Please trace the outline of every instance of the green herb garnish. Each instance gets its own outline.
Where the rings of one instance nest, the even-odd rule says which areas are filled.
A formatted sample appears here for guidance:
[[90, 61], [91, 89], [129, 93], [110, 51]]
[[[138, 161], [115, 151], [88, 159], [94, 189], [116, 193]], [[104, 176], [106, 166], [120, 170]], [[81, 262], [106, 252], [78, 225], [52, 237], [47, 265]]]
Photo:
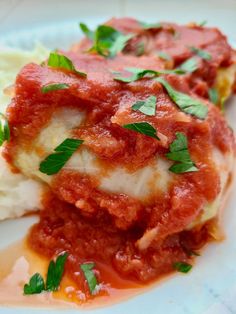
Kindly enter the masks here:
[[46, 93], [57, 90], [61, 90], [69, 88], [69, 85], [67, 84], [61, 83], [57, 83], [59, 84], [50, 84], [43, 86], [41, 90], [43, 92], [41, 93]]
[[24, 287], [24, 294], [26, 295], [39, 294], [43, 291], [45, 291], [45, 287], [44, 280], [40, 274], [39, 273], [35, 273], [30, 279], [29, 284], [25, 284]]
[[197, 25], [201, 27], [202, 27], [206, 25], [207, 24], [207, 20], [204, 20]]
[[85, 263], [80, 266], [82, 270], [87, 281], [90, 292], [92, 294], [94, 293], [95, 289], [98, 284], [97, 279], [93, 271], [93, 269], [95, 265], [95, 263]]
[[193, 58], [190, 58], [184, 62], [179, 66], [179, 70], [180, 69], [186, 72], [187, 73], [191, 73], [197, 70], [198, 68], [198, 62], [196, 58], [195, 57], [191, 57]]
[[47, 291], [57, 291], [61, 281], [63, 275], [65, 263], [68, 256], [67, 252], [62, 255], [59, 255], [54, 263], [54, 261], [51, 261], [48, 268], [48, 270], [46, 283], [46, 287]]
[[81, 30], [85, 35], [85, 36], [91, 40], [94, 40], [94, 32], [90, 30], [86, 24], [82, 23], [79, 24]]
[[199, 170], [191, 159], [188, 149], [187, 137], [182, 133], [177, 131], [176, 135], [176, 139], [170, 144], [170, 149], [169, 153], [166, 154], [166, 157], [170, 160], [175, 161], [175, 162], [169, 169], [171, 172], [176, 173], [194, 172]]
[[62, 142], [59, 146], [54, 149], [55, 153], [53, 153], [46, 157], [46, 159], [41, 162], [39, 170], [43, 173], [50, 175], [57, 173], [65, 164], [79, 147], [83, 142], [83, 140], [77, 139], [68, 138]]
[[121, 33], [119, 33], [116, 38], [114, 42], [109, 49], [109, 57], [114, 57], [120, 52], [124, 49], [127, 43], [133, 36], [134, 35], [128, 34], [129, 35], [124, 35]]
[[146, 30], [151, 29], [161, 29], [162, 27], [161, 23], [148, 23], [140, 21], [139, 22], [140, 26], [144, 29]]
[[136, 122], [138, 123], [134, 123], [123, 125], [124, 128], [135, 131], [136, 132], [143, 134], [156, 139], [159, 140], [160, 140], [156, 133], [156, 130], [153, 126], [146, 122]]
[[58, 256], [56, 260], [56, 262], [52, 261], [50, 263], [48, 269], [47, 275], [46, 286], [43, 277], [38, 273], [34, 274], [30, 279], [29, 284], [25, 284], [24, 287], [24, 293], [25, 295], [38, 294], [42, 292], [43, 291], [57, 291], [59, 287], [64, 271], [64, 268], [66, 260], [68, 256], [68, 252]]
[[136, 56], [140, 56], [144, 54], [145, 52], [145, 44], [143, 42], [139, 42], [136, 47], [135, 52], [135, 54]]
[[0, 146], [2, 146], [5, 141], [9, 141], [10, 139], [10, 130], [8, 122], [6, 117], [1, 113], [0, 114]]
[[173, 268], [180, 272], [184, 273], [188, 273], [192, 268], [192, 265], [189, 264], [184, 262], [177, 262], [173, 264]]
[[212, 56], [211, 58], [211, 54], [210, 54], [206, 51], [198, 48], [196, 47], [190, 47], [190, 49], [192, 52], [200, 57], [205, 60], [211, 60]]
[[167, 74], [182, 74], [186, 73], [184, 71], [180, 69], [168, 70], [163, 70], [157, 71], [149, 69], [144, 69], [129, 67], [130, 68], [125, 68], [125, 70], [133, 74], [129, 77], [122, 77], [121, 74], [116, 72], [117, 75], [118, 73], [118, 76], [114, 77], [114, 80], [120, 81], [126, 83], [128, 83], [136, 81], [145, 77], [148, 78], [154, 78], [160, 75]]
[[168, 54], [164, 52], [161, 51], [156, 54], [160, 57], [158, 58], [160, 58], [164, 60], [168, 61], [172, 60], [172, 57]]
[[222, 97], [220, 100], [220, 108], [222, 112], [225, 112], [225, 105], [226, 97]]
[[48, 66], [55, 68], [58, 68], [70, 71], [83, 77], [87, 77], [87, 74], [83, 72], [76, 70], [76, 69], [72, 61], [67, 57], [61, 54], [59, 54], [55, 52], [51, 52], [48, 61]]
[[155, 115], [156, 107], [156, 103], [157, 99], [156, 96], [151, 96], [146, 99], [147, 100], [139, 101], [138, 101], [132, 105], [132, 109], [134, 110], [138, 110], [143, 113], [149, 116], [153, 116]]
[[208, 94], [211, 102], [216, 105], [219, 103], [219, 97], [218, 92], [215, 88], [211, 88], [208, 90]]
[[169, 96], [177, 105], [180, 109], [186, 113], [193, 115], [200, 119], [205, 119], [206, 115], [207, 117], [208, 109], [206, 105], [205, 105], [200, 101], [194, 98], [193, 98], [186, 94], [179, 92], [172, 88], [172, 87], [167, 81], [160, 77], [155, 79], [164, 86], [167, 91]]
[[102, 25], [98, 26], [96, 30], [94, 32], [89, 29], [85, 24], [81, 23], [80, 26], [81, 29], [87, 37], [91, 40], [93, 40], [93, 45], [90, 49], [89, 51], [91, 52], [95, 52], [105, 57], [113, 57], [124, 49], [128, 41], [134, 36], [133, 34], [129, 34], [125, 35], [112, 27], [107, 25]]

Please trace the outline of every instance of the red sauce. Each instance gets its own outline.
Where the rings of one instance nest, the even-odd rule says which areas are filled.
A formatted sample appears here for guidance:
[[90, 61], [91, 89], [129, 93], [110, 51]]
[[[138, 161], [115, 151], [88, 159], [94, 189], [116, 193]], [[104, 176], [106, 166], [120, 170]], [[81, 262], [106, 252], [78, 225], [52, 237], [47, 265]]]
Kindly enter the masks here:
[[[143, 29], [142, 25], [136, 20], [132, 18], [114, 18], [105, 23], [126, 34], [136, 34], [129, 42], [124, 51], [125, 54], [140, 55], [139, 49], [140, 45], [145, 46], [141, 55], [157, 56], [160, 51], [166, 53], [173, 59], [165, 64], [171, 68], [175, 68], [195, 54], [188, 47], [194, 47], [205, 50], [211, 55], [211, 59], [206, 61], [198, 57], [198, 70], [190, 75], [190, 82], [192, 90], [196, 93], [204, 97], [208, 98], [208, 88], [214, 84], [218, 67], [227, 67], [233, 63], [235, 53], [228, 43], [226, 37], [217, 28], [201, 27], [194, 23], [187, 25], [179, 25], [172, 23], [161, 22], [162, 27], [150, 29]], [[88, 50], [91, 46], [91, 41], [87, 39], [83, 39], [80, 43], [73, 46], [72, 50], [80, 53]]]
[[[33, 227], [28, 238], [29, 245], [37, 252], [49, 258], [53, 257], [61, 252], [66, 251], [70, 254], [67, 261], [66, 268], [66, 272], [69, 276], [86, 295], [87, 299], [91, 297], [87, 286], [81, 273], [80, 264], [93, 261], [96, 265], [95, 269], [98, 281], [106, 284], [110, 284], [114, 288], [126, 288], [122, 286], [118, 286], [120, 281], [113, 281], [119, 275], [131, 281], [126, 284], [130, 287], [136, 287], [141, 283], [145, 283], [150, 282], [163, 275], [173, 271], [173, 263], [180, 261], [190, 261], [190, 258], [186, 252], [193, 249], [198, 249], [202, 247], [209, 238], [206, 225], [194, 231], [185, 231], [182, 233], [170, 235], [161, 243], [150, 246], [146, 251], [140, 252], [136, 246], [136, 242], [142, 234], [142, 227], [132, 228], [125, 232], [115, 227], [107, 215], [100, 213], [99, 217], [88, 218], [81, 215], [80, 211], [73, 206], [59, 200], [50, 193], [44, 200], [44, 209], [41, 213], [40, 222]], [[107, 291], [100, 290], [101, 295]], [[104, 270], [111, 269], [110, 273]]]
[[[62, 251], [68, 251], [69, 257], [66, 266], [66, 273], [85, 294], [87, 299], [91, 297], [83, 277], [79, 275], [81, 262], [94, 261], [96, 265], [96, 274], [100, 282], [112, 283], [110, 278], [106, 277], [103, 265], [108, 265], [120, 276], [131, 281], [135, 284], [150, 282], [173, 270], [173, 263], [180, 261], [189, 261], [188, 251], [202, 246], [209, 240], [208, 229], [206, 225], [194, 231], [184, 231], [188, 225], [201, 215], [203, 207], [214, 200], [220, 192], [220, 177], [212, 156], [213, 149], [217, 149], [223, 154], [232, 153], [234, 149], [234, 137], [219, 109], [207, 101], [202, 99], [210, 111], [205, 121], [186, 115], [173, 103], [161, 85], [155, 80], [145, 79], [129, 84], [114, 81], [112, 71], [123, 71], [127, 67], [161, 69], [165, 66], [162, 61], [151, 55], [140, 57], [120, 55], [113, 59], [107, 59], [94, 55], [68, 52], [69, 56], [78, 69], [89, 74], [86, 79], [69, 72], [32, 64], [25, 66], [16, 78], [16, 95], [8, 109], [8, 117], [11, 130], [11, 141], [5, 146], [5, 157], [12, 163], [19, 147], [30, 150], [34, 147], [34, 140], [43, 128], [49, 123], [53, 113], [61, 108], [78, 108], [86, 113], [85, 122], [73, 131], [73, 136], [84, 140], [84, 146], [96, 155], [104, 169], [112, 167], [122, 167], [131, 172], [151, 164], [159, 155], [164, 159], [176, 132], [182, 132], [187, 136], [190, 154], [200, 171], [175, 175], [167, 191], [154, 194], [140, 201], [124, 194], [114, 194], [99, 190], [99, 178], [70, 170], [61, 170], [53, 179], [50, 193], [44, 197], [44, 208], [40, 215], [40, 222], [32, 228], [28, 241], [33, 249], [50, 259]], [[163, 42], [169, 32], [169, 28], [176, 28], [188, 37], [193, 30], [199, 45], [203, 45], [206, 40], [219, 50], [220, 59], [216, 66], [225, 64], [224, 58], [230, 58], [230, 53], [223, 43], [222, 35], [217, 30], [211, 30], [202, 37], [203, 30], [196, 27], [187, 31], [172, 24], [165, 26], [164, 30], [155, 33], [157, 40]], [[144, 121], [151, 123], [158, 131], [161, 141], [146, 136], [123, 128], [123, 124]], [[151, 117], [130, 109], [133, 103], [154, 94], [157, 98], [156, 116]], [[168, 75], [164, 77], [177, 90], [197, 98], [191, 87], [192, 78], [188, 75], [180, 76]], [[68, 89], [42, 94], [41, 87], [51, 83], [65, 83], [69, 85]], [[150, 231], [154, 232], [155, 236], [146, 249], [140, 250], [137, 242]], [[191, 54], [184, 51], [180, 53], [186, 57], [176, 57], [176, 64]], [[99, 294], [107, 293], [101, 290]], [[212, 48], [207, 47], [210, 53]]]
[[84, 293], [85, 280], [81, 280], [81, 285], [78, 285], [78, 279], [75, 283], [70, 277], [68, 271], [65, 271], [58, 291], [25, 296], [23, 293], [24, 284], [30, 280], [31, 276], [37, 272], [46, 278], [47, 271], [50, 259], [47, 257], [37, 253], [31, 249], [25, 239], [24, 239], [0, 251], [0, 255], [5, 257], [0, 260], [0, 302], [2, 306], [26, 307], [41, 308], [53, 308], [60, 309], [77, 308], [77, 304], [81, 307], [90, 309], [96, 307], [111, 305], [115, 303], [120, 302], [147, 290], [150, 286], [145, 286], [126, 279], [121, 278], [118, 274], [113, 271], [110, 265], [102, 263], [97, 263], [96, 268], [96, 274], [101, 276], [102, 282], [102, 287], [98, 297], [96, 298]]

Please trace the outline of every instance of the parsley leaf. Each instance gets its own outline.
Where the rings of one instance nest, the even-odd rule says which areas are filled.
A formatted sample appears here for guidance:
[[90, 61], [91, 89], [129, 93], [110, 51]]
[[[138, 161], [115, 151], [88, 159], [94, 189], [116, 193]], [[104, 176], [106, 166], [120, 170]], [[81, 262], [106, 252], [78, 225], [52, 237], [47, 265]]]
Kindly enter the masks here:
[[29, 284], [25, 284], [24, 287], [24, 293], [25, 295], [38, 294], [45, 290], [45, 287], [44, 280], [40, 274], [39, 273], [35, 273], [31, 278], [29, 282]]
[[180, 69], [186, 72], [187, 73], [191, 73], [197, 70], [198, 68], [198, 63], [196, 58], [194, 57], [188, 59], [180, 65], [179, 68]]
[[46, 290], [49, 291], [57, 291], [61, 281], [63, 275], [65, 263], [68, 256], [68, 253], [64, 253], [64, 254], [58, 256], [56, 260], [56, 262], [52, 261], [50, 263], [48, 269], [46, 284]]
[[145, 46], [144, 42], [138, 42], [138, 43], [135, 49], [135, 54], [136, 56], [140, 56], [144, 54], [145, 52]]
[[146, 122], [137, 122], [139, 123], [135, 123], [123, 125], [124, 128], [129, 129], [134, 131], [148, 136], [154, 138], [158, 140], [160, 140], [156, 133], [156, 130], [153, 126]]
[[24, 287], [24, 293], [25, 295], [38, 294], [42, 292], [43, 291], [57, 291], [58, 289], [63, 275], [65, 263], [68, 256], [68, 252], [58, 256], [56, 260], [56, 262], [52, 261], [50, 263], [48, 269], [47, 275], [46, 286], [45, 285], [43, 277], [38, 273], [34, 274], [31, 278], [29, 282], [29, 284], [25, 284]]
[[57, 173], [65, 164], [79, 147], [83, 142], [83, 141], [84, 140], [67, 138], [67, 139], [62, 142], [59, 146], [54, 149], [55, 153], [53, 153], [48, 156], [40, 163], [40, 167], [39, 170], [43, 173], [50, 175]]
[[168, 61], [172, 60], [172, 57], [168, 54], [165, 52], [161, 51], [156, 54], [160, 57], [158, 58], [160, 58], [164, 60]]
[[207, 20], [204, 20], [197, 25], [202, 27], [206, 25], [207, 24]]
[[181, 110], [200, 119], [205, 119], [206, 115], [207, 117], [208, 110], [207, 106], [200, 101], [200, 100], [193, 98], [186, 94], [179, 92], [172, 88], [172, 87], [167, 81], [162, 78], [156, 78], [156, 80], [164, 86], [167, 91], [169, 96], [177, 105]]
[[150, 23], [139, 21], [140, 26], [144, 29], [148, 30], [149, 29], [161, 29], [162, 27], [161, 23]]
[[83, 77], [87, 77], [87, 74], [83, 72], [78, 71], [75, 67], [71, 60], [67, 57], [61, 54], [59, 54], [55, 52], [51, 52], [48, 61], [48, 66], [55, 68], [58, 68], [70, 71]]
[[1, 113], [0, 114], [0, 146], [2, 146], [2, 145], [5, 141], [9, 141], [10, 139], [10, 130], [8, 122], [6, 117]]
[[208, 90], [208, 94], [210, 99], [213, 104], [217, 105], [219, 102], [219, 98], [218, 91], [214, 88], [212, 88]]
[[90, 49], [89, 51], [94, 52], [96, 52], [101, 55], [105, 57], [113, 57], [124, 49], [127, 43], [134, 35], [132, 34], [128, 34], [126, 35], [118, 31], [112, 27], [107, 25], [99, 25], [95, 31], [91, 31], [85, 24], [81, 23], [80, 27], [84, 34], [91, 40], [93, 40], [93, 45]]
[[146, 99], [147, 100], [142, 101], [138, 101], [132, 105], [132, 109], [136, 111], [137, 110], [138, 110], [143, 113], [149, 116], [154, 116], [156, 111], [156, 103], [157, 99], [156, 96], [151, 96]]
[[85, 35], [85, 36], [91, 40], [94, 40], [94, 32], [90, 30], [86, 24], [82, 23], [79, 24], [81, 30]]
[[177, 162], [168, 169], [172, 172], [175, 173], [181, 173], [198, 171], [198, 169], [195, 165], [193, 161], [191, 159], [188, 149], [187, 139], [185, 135], [184, 134], [180, 132], [176, 132], [176, 138], [170, 145], [170, 149], [169, 153], [166, 154], [166, 157], [170, 160]]
[[116, 54], [122, 51], [125, 47], [127, 43], [133, 36], [134, 35], [128, 34], [129, 35], [124, 35], [120, 33], [117, 37], [112, 46], [110, 47], [109, 52], [109, 57], [113, 57], [117, 55]]
[[57, 90], [61, 90], [69, 88], [69, 85], [67, 84], [61, 83], [57, 83], [59, 84], [50, 84], [43, 86], [41, 90], [43, 92], [41, 93], [46, 93]]
[[188, 273], [192, 268], [192, 265], [189, 264], [184, 262], [177, 262], [173, 264], [174, 269], [175, 269], [180, 272], [184, 273]]
[[193, 46], [189, 48], [191, 49], [190, 50], [194, 53], [200, 57], [205, 60], [211, 60], [212, 56], [211, 58], [211, 54], [210, 54], [206, 51]]
[[97, 279], [93, 271], [93, 269], [95, 265], [95, 263], [85, 263], [80, 266], [83, 272], [88, 284], [89, 288], [91, 294], [93, 294], [98, 283], [97, 284]]
[[114, 76], [114, 80], [120, 81], [126, 83], [128, 83], [136, 81], [145, 77], [149, 78], [153, 78], [164, 74], [173, 74], [171, 73], [178, 74], [182, 74], [186, 73], [184, 71], [180, 69], [168, 70], [163, 70], [157, 71], [149, 69], [144, 69], [129, 67], [124, 69], [128, 71], [129, 72], [134, 74], [129, 77], [123, 77], [117, 72], [115, 73], [119, 75], [115, 77]]

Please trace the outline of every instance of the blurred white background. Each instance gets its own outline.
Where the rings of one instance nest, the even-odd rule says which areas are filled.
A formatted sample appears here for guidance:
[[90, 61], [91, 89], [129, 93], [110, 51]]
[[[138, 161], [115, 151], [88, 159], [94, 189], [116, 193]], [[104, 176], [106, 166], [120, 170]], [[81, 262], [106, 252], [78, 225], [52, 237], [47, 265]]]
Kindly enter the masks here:
[[32, 0], [0, 0], [0, 36], [4, 35], [6, 31], [14, 31], [20, 28], [29, 28], [44, 24], [52, 24], [59, 21], [79, 21], [89, 16], [91, 19], [99, 17], [101, 22], [113, 16], [134, 16], [140, 19], [155, 21], [160, 20], [177, 21], [181, 23], [192, 21], [200, 21], [207, 19], [209, 25], [215, 25], [221, 27], [224, 32], [236, 41], [236, 0], [156, 0], [42, 0], [38, 1]]

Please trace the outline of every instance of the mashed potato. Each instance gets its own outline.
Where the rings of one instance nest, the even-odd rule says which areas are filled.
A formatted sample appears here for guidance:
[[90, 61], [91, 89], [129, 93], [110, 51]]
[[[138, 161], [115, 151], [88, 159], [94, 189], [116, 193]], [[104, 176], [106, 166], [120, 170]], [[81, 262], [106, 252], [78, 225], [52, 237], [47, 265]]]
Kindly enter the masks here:
[[[12, 218], [21, 216], [30, 210], [40, 208], [40, 204], [41, 184], [20, 174], [13, 174], [10, 170], [4, 159], [0, 156], [0, 219]], [[48, 55], [48, 50], [38, 43], [33, 51], [25, 51], [13, 49], [9, 49], [1, 48], [0, 57], [0, 112], [4, 113], [7, 106], [10, 102], [12, 95], [5, 92], [3, 90], [15, 83], [15, 78], [20, 69], [27, 63], [32, 62], [41, 63]]]

